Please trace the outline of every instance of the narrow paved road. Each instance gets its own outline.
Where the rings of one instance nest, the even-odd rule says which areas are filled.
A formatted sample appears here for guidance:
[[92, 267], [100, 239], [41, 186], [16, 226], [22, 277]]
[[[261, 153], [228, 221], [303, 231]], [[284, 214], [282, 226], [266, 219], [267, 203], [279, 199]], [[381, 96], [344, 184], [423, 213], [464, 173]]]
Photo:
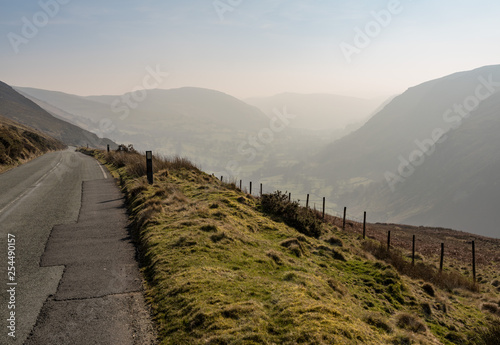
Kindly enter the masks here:
[[[117, 335], [115, 343], [113, 333], [132, 327], [126, 322], [136, 322], [128, 314], [133, 313], [140, 314], [144, 320], [144, 308], [137, 266], [133, 261], [133, 249], [126, 235], [123, 206], [123, 200], [106, 171], [95, 159], [70, 150], [47, 154], [22, 166], [0, 175], [0, 262], [0, 316], [0, 344], [87, 344], [136, 343], [132, 340], [125, 341]], [[97, 212], [108, 205], [110, 211], [118, 212], [117, 218], [121, 216], [118, 230], [101, 225], [98, 221], [103, 217]], [[114, 232], [114, 237], [96, 241], [101, 244], [96, 252], [84, 252], [90, 243], [86, 235], [95, 236], [102, 227]], [[109, 283], [109, 275], [103, 275], [92, 270], [106, 270], [108, 266], [112, 275], [119, 275], [121, 284], [118, 288]], [[102, 257], [99, 252], [111, 253], [114, 257], [126, 257], [124, 265]], [[76, 232], [83, 221], [80, 210], [87, 212], [87, 222], [84, 226], [92, 233]], [[87, 333], [98, 327], [97, 337], [89, 343], [92, 335]], [[135, 327], [150, 331], [143, 319], [143, 324]], [[75, 342], [75, 329], [81, 330]], [[100, 320], [97, 324], [90, 322], [92, 318]], [[106, 322], [107, 318], [114, 320], [113, 324]], [[96, 275], [101, 281], [92, 280]], [[104, 291], [102, 286], [111, 287]], [[112, 241], [119, 241], [122, 247]], [[122, 315], [118, 319], [112, 315]]]

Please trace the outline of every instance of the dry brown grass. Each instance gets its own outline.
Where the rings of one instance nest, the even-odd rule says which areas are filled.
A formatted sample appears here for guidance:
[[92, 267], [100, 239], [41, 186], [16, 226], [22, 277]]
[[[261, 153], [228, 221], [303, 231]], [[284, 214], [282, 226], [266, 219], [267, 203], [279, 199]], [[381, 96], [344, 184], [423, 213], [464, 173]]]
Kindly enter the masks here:
[[431, 283], [442, 288], [450, 291], [454, 289], [461, 288], [474, 292], [479, 292], [479, 287], [473, 281], [455, 270], [448, 270], [440, 271], [433, 265], [422, 262], [418, 262], [413, 265], [404, 255], [401, 250], [394, 248], [388, 251], [386, 246], [376, 241], [368, 240], [363, 242], [363, 249], [375, 256], [378, 259], [383, 260], [392, 265], [399, 272], [415, 279], [421, 279]]
[[[127, 173], [132, 177], [141, 177], [147, 174], [146, 160], [145, 155], [137, 152], [113, 151], [104, 154], [104, 159], [109, 163], [118, 168], [126, 167]], [[199, 168], [186, 158], [177, 156], [171, 157], [167, 157], [159, 155], [153, 155], [153, 171], [157, 172], [164, 171], [174, 170], [179, 170], [183, 169], [190, 170], [199, 171]]]

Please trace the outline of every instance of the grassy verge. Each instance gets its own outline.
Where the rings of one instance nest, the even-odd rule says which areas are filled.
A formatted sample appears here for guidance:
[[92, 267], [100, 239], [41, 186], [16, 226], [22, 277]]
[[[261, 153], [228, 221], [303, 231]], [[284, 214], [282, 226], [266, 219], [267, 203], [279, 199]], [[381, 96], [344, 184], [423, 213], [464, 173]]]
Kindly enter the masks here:
[[330, 223], [312, 221], [302, 209], [298, 211], [304, 221], [297, 225], [295, 216], [276, 210], [274, 202], [266, 204], [266, 198], [257, 199], [240, 191], [232, 184], [221, 183], [181, 158], [155, 160], [155, 182], [151, 186], [146, 183], [144, 157], [136, 153], [107, 153], [92, 151], [94, 155], [106, 164], [120, 183], [125, 194], [139, 245], [148, 301], [152, 306], [162, 344], [467, 344], [478, 343], [495, 333], [494, 322], [500, 301], [498, 294], [483, 295], [460, 286], [448, 289], [399, 273], [391, 263], [376, 258], [359, 236], [340, 231]]

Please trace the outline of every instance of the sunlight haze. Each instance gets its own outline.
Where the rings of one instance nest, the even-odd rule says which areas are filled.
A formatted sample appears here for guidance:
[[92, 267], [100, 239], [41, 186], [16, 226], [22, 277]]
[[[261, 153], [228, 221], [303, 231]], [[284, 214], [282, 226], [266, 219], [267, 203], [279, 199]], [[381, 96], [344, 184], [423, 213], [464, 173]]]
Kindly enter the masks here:
[[[2, 79], [11, 85], [35, 87], [81, 95], [122, 94], [141, 86], [147, 66], [159, 68], [170, 75], [157, 87], [165, 89], [190, 86], [214, 89], [239, 98], [268, 96], [284, 92], [311, 93], [327, 93], [372, 99], [402, 93], [410, 86], [455, 72], [497, 63], [500, 47], [496, 43], [499, 3], [494, 1], [358, 1], [208, 1], [67, 1], [15, 2], [3, 0], [0, 14]], [[341, 48], [343, 43], [355, 47], [356, 33], [371, 29], [368, 43], [347, 59]], [[35, 27], [35, 33], [26, 28], [26, 19]]]

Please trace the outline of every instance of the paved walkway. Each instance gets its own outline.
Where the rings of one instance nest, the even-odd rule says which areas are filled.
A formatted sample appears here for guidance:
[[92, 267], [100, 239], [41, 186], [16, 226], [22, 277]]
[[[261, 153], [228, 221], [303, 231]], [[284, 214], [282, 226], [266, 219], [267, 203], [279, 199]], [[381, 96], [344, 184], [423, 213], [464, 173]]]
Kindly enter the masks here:
[[127, 230], [127, 217], [123, 197], [112, 178], [83, 182], [82, 204], [77, 224], [60, 225], [53, 228], [40, 263], [41, 267], [56, 266], [64, 266], [64, 272], [56, 293], [44, 303], [36, 324], [25, 344], [70, 344], [74, 345], [109, 344], [127, 345], [132, 344], [154, 344], [156, 339], [150, 316], [145, 304], [135, 249]]

